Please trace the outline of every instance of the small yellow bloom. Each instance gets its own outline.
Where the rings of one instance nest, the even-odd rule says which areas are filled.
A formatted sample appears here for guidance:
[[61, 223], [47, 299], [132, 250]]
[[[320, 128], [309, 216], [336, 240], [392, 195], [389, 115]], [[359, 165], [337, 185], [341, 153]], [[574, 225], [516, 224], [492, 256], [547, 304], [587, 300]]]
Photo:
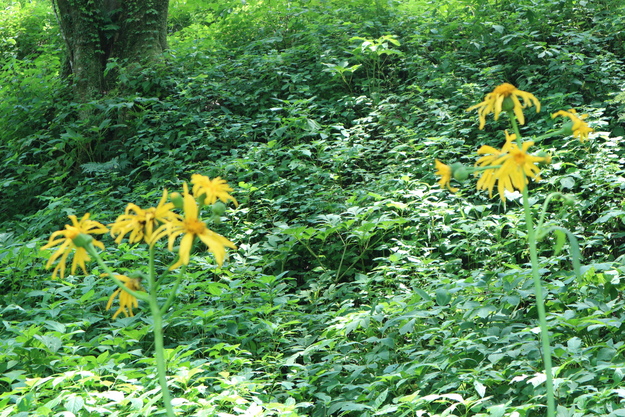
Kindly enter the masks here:
[[[110, 297], [106, 306], [107, 312], [111, 307], [116, 296], [119, 296], [119, 307], [112, 317], [114, 320], [121, 312], [126, 316], [124, 317], [134, 316], [133, 307], [138, 308], [138, 299], [120, 288], [118, 288]], [[116, 278], [123, 282], [126, 287], [131, 290], [136, 291], [142, 290], [140, 279], [134, 278], [130, 278], [124, 275], [115, 275]]]
[[[47, 244], [41, 250], [52, 248], [58, 246], [58, 248], [46, 263], [46, 268], [50, 268], [55, 261], [60, 257], [60, 261], [53, 271], [53, 277], [54, 279], [59, 271], [62, 279], [65, 275], [66, 262], [69, 254], [75, 251], [71, 267], [71, 274], [74, 274], [78, 265], [86, 275], [87, 274], [85, 262], [91, 260], [85, 248], [77, 246], [74, 241], [79, 235], [102, 234], [108, 232], [108, 229], [100, 223], [89, 219], [90, 214], [86, 213], [79, 222], [75, 215], [69, 215], [73, 225], [66, 225], [64, 230], [60, 230], [52, 233]], [[100, 242], [94, 239], [91, 243], [103, 250], [105, 246]]]
[[588, 140], [588, 134], [595, 131], [591, 128], [582, 120], [589, 116], [587, 114], [579, 115], [578, 117], [576, 110], [571, 109], [568, 111], [561, 110], [551, 115], [553, 119], [558, 116], [568, 117], [571, 121], [572, 125], [568, 127], [570, 127], [571, 135], [575, 137], [579, 138], [582, 143]]
[[162, 223], [167, 221], [176, 215], [171, 211], [174, 207], [173, 203], [167, 202], [167, 191], [165, 189], [157, 207], [149, 208], [145, 210], [131, 203], [126, 207], [125, 214], [118, 216], [117, 220], [111, 225], [111, 236], [116, 237], [115, 242], [119, 244], [126, 234], [130, 233], [129, 238], [129, 243], [134, 243], [142, 241], [153, 245], [152, 237], [154, 230]]
[[239, 206], [237, 200], [228, 193], [234, 191], [227, 183], [227, 182], [219, 177], [212, 179], [212, 180], [206, 176], [197, 174], [193, 174], [191, 178], [191, 183], [193, 186], [192, 191], [193, 195], [197, 198], [204, 196], [203, 204], [209, 205], [215, 203], [218, 199], [225, 203], [232, 199], [235, 206]]
[[505, 190], [511, 192], [515, 189], [523, 191], [528, 182], [528, 176], [536, 181], [540, 179], [539, 175], [540, 170], [536, 164], [546, 162], [550, 162], [551, 158], [548, 156], [535, 156], [527, 154], [527, 149], [535, 143], [531, 141], [524, 142], [520, 149], [515, 142], [509, 140], [501, 151], [490, 147], [483, 147], [477, 152], [481, 154], [487, 153], [489, 154], [479, 159], [476, 165], [485, 167], [490, 165], [494, 168], [485, 170], [482, 174], [477, 186], [477, 190], [488, 189], [490, 197], [496, 181], [498, 184], [498, 191], [502, 200], [505, 201]]
[[155, 241], [164, 236], [169, 236], [169, 251], [173, 250], [174, 241], [178, 236], [183, 235], [180, 244], [178, 262], [171, 266], [170, 270], [189, 263], [190, 254], [194, 240], [197, 237], [208, 246], [209, 251], [213, 253], [218, 264], [222, 265], [226, 254], [225, 247], [236, 249], [236, 246], [231, 241], [209, 229], [206, 225], [199, 217], [199, 209], [196, 201], [192, 195], [188, 193], [187, 183], [184, 184], [183, 202], [184, 216], [173, 218], [158, 228], [151, 239]]
[[435, 168], [438, 170], [434, 173], [442, 178], [437, 182], [442, 188], [446, 188], [454, 193], [458, 191], [459, 188], [451, 187], [450, 183], [452, 175], [452, 171], [451, 167], [443, 163], [436, 159], [435, 162]]
[[[478, 109], [480, 124], [479, 129], [483, 129], [485, 122], [485, 118], [490, 112], [494, 113], [494, 119], [497, 120], [503, 108], [506, 99], [511, 100], [509, 105], [513, 107], [503, 110], [513, 110], [520, 124], [523, 125], [525, 121], [524, 115], [522, 109], [534, 105], [536, 106], [536, 111], [540, 112], [540, 103], [536, 97], [530, 93], [518, 89], [510, 83], [503, 83], [495, 88], [492, 92], [487, 94], [484, 101], [467, 109], [467, 111]], [[523, 99], [523, 104], [519, 101], [519, 97]]]

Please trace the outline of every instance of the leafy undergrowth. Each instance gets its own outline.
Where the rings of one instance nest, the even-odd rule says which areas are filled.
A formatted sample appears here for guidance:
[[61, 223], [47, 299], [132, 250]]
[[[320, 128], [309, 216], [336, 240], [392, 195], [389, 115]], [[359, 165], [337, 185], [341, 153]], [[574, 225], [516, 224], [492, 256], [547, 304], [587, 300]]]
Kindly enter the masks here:
[[[272, 7], [257, 3], [231, 10], [173, 7], [172, 49], [162, 62], [136, 75], [122, 73], [122, 87], [95, 104], [93, 120], [75, 120], [78, 105], [70, 102], [48, 61], [59, 54], [49, 42], [36, 53], [0, 57], [13, 63], [1, 76], [11, 82], [1, 91], [0, 120], [13, 122], [2, 135], [3, 222], [0, 237], [0, 416], [163, 416], [154, 365], [150, 314], [143, 304], [136, 316], [112, 321], [105, 305], [114, 287], [95, 266], [88, 275], [51, 281], [41, 248], [51, 232], [65, 225], [67, 215], [88, 213], [105, 224], [113, 221], [129, 201], [143, 206], [157, 203], [163, 186], [177, 188], [192, 172], [228, 180], [240, 205], [227, 213], [217, 231], [238, 244], [223, 268], [216, 268], [212, 256], [198, 248], [192, 257], [178, 300], [164, 318], [169, 377], [175, 408], [184, 416], [545, 416], [545, 388], [538, 327], [521, 204], [512, 197], [505, 207], [498, 198], [475, 192], [472, 178], [454, 195], [438, 187], [432, 166], [435, 158], [472, 164], [474, 151], [482, 144], [500, 146], [491, 117], [485, 131], [478, 131], [475, 113], [464, 113], [497, 84], [506, 80], [539, 97], [544, 109], [523, 132], [529, 136], [555, 127], [548, 112], [570, 107], [589, 114], [588, 121], [597, 131], [585, 145], [572, 138], [556, 138], [545, 144], [555, 158], [531, 187], [537, 212], [549, 192], [561, 191], [575, 198], [574, 206], [554, 205], [552, 220], [572, 231], [581, 240], [582, 277], [575, 277], [568, 252], [554, 253], [555, 238], [546, 237], [538, 246], [552, 341], [558, 416], [625, 416], [624, 361], [625, 217], [625, 154], [621, 140], [623, 101], [614, 95], [625, 85], [621, 67], [623, 19], [601, 2], [551, 1], [529, 7], [498, 2], [490, 9], [477, 2], [446, 2], [443, 8], [416, 2], [399, 5], [351, 0]], [[106, 261], [120, 270], [132, 270], [148, 256], [142, 246], [118, 245], [105, 236]]]

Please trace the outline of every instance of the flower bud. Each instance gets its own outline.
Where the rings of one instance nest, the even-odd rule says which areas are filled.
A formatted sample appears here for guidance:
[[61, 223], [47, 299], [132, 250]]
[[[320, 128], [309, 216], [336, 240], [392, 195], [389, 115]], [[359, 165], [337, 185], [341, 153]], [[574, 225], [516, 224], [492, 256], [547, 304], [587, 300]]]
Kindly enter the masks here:
[[195, 199], [199, 206], [202, 207], [205, 205], [206, 195], [206, 193], [201, 193], [200, 195], [195, 197]]
[[572, 195], [570, 195], [566, 194], [568, 195], [563, 195], [561, 196], [563, 204], [566, 206], [574, 206], [576, 203], [575, 197]]
[[226, 205], [222, 202], [220, 201], [216, 201], [212, 206], [212, 211], [215, 216], [221, 216], [225, 213], [226, 209]]
[[505, 97], [502, 103], [502, 110], [508, 112], [513, 110], [515, 106], [514, 100], [509, 96], [507, 97]]
[[175, 192], [170, 194], [170, 198], [172, 203], [173, 203], [175, 208], [182, 209], [184, 206], [184, 200], [180, 193]]
[[72, 241], [76, 247], [86, 248], [94, 239], [93, 237], [89, 235], [84, 233], [81, 233], [72, 239]]
[[452, 174], [453, 178], [459, 181], [462, 181], [467, 179], [469, 175], [469, 172], [467, 168], [462, 164], [458, 162], [454, 163], [449, 167], [452, 169]]
[[573, 121], [569, 121], [562, 126], [562, 131], [563, 135], [568, 136], [572, 135], [574, 131], [573, 129], [574, 123]]

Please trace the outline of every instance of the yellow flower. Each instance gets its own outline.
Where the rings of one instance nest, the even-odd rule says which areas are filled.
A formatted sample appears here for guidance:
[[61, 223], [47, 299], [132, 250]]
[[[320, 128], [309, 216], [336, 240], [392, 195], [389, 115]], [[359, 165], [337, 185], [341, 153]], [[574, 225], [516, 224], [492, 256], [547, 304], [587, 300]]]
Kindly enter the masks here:
[[130, 233], [129, 238], [130, 243], [141, 242], [143, 239], [146, 243], [153, 244], [152, 237], [154, 231], [158, 225], [167, 221], [176, 215], [171, 210], [175, 207], [172, 202], [167, 203], [167, 191], [165, 189], [157, 207], [149, 208], [145, 210], [130, 202], [126, 208], [125, 214], [118, 216], [117, 220], [111, 225], [111, 236], [116, 237], [115, 242], [119, 244], [126, 234]]
[[[50, 268], [53, 263], [60, 257], [60, 261], [53, 271], [53, 279], [60, 270], [60, 277], [64, 279], [67, 258], [71, 252], [75, 251], [71, 267], [71, 274], [74, 274], [77, 266], [80, 266], [84, 273], [87, 274], [85, 264], [90, 258], [85, 248], [75, 244], [74, 241], [79, 235], [101, 234], [105, 233], [109, 230], [97, 221], [89, 220], [90, 213], [86, 213], [79, 222], [75, 215], [69, 215], [73, 225], [66, 225], [64, 230], [56, 231], [51, 235], [47, 244], [41, 248], [43, 250], [58, 246], [57, 250], [49, 259], [46, 264], [46, 268]], [[91, 243], [99, 248], [104, 249], [104, 245], [100, 242], [94, 239]]]
[[458, 191], [459, 188], [451, 187], [450, 182], [452, 175], [452, 171], [451, 167], [443, 163], [436, 159], [435, 162], [435, 167], [437, 170], [434, 174], [442, 176], [438, 183], [442, 188], [446, 188], [454, 193]]
[[[506, 137], [506, 142], [500, 151], [495, 148], [487, 145], [483, 145], [477, 150], [478, 155], [486, 155], [480, 158], [479, 158], [475, 165], [478, 167], [484, 167], [497, 165], [496, 161], [508, 152], [510, 151], [513, 143], [516, 139], [516, 134], [510, 135], [506, 129], [505, 133]], [[492, 197], [492, 191], [496, 181], [494, 169], [487, 169], [480, 172], [480, 177], [477, 183], [477, 190], [488, 189], [490, 197]]]
[[179, 260], [168, 269], [172, 270], [182, 265], [188, 265], [193, 243], [196, 237], [206, 244], [215, 257], [218, 264], [222, 265], [226, 254], [225, 247], [236, 249], [236, 246], [231, 241], [209, 229], [206, 225], [199, 217], [199, 209], [196, 201], [192, 195], [188, 193], [187, 185], [185, 182], [183, 201], [184, 216], [181, 216], [170, 219], [167, 223], [160, 226], [155, 232], [152, 238], [153, 242], [164, 236], [169, 236], [169, 251], [173, 250], [174, 241], [178, 236], [183, 235], [180, 243], [179, 254]]
[[[126, 316], [124, 317], [134, 316], [132, 309], [133, 307], [138, 308], [138, 299], [120, 288], [118, 288], [110, 297], [106, 306], [106, 310], [110, 309], [116, 296], [119, 296], [119, 307], [112, 317], [114, 320], [121, 312]], [[115, 275], [116, 278], [123, 282], [126, 287], [131, 290], [136, 291], [142, 290], [140, 279], [130, 278], [124, 275]]]
[[[467, 109], [467, 111], [478, 109], [480, 124], [479, 129], [483, 129], [485, 122], [485, 118], [490, 112], [494, 113], [494, 119], [498, 120], [499, 115], [502, 110], [513, 110], [520, 124], [523, 125], [525, 121], [524, 115], [522, 109], [534, 105], [536, 106], [536, 111], [540, 112], [540, 103], [535, 96], [530, 93], [520, 90], [511, 84], [507, 83], [503, 83], [495, 88], [492, 92], [487, 94], [484, 101]], [[523, 99], [523, 104], [519, 101], [519, 97]]]
[[488, 189], [491, 197], [495, 182], [498, 182], [498, 191], [502, 200], [505, 201], [505, 190], [511, 192], [515, 189], [523, 191], [528, 182], [528, 177], [536, 180], [540, 180], [538, 175], [540, 170], [536, 164], [543, 162], [550, 162], [550, 156], [535, 156], [527, 154], [527, 149], [535, 143], [531, 141], [523, 142], [520, 149], [513, 140], [508, 140], [501, 151], [494, 148], [483, 146], [478, 151], [479, 154], [489, 154], [479, 159], [476, 165], [485, 167], [490, 165], [494, 168], [485, 170], [482, 174], [477, 186], [477, 190]]
[[218, 199], [225, 203], [232, 199], [235, 206], [239, 206], [237, 200], [228, 193], [234, 191], [227, 183], [227, 182], [219, 177], [212, 179], [212, 180], [206, 176], [197, 174], [193, 174], [191, 178], [192, 189], [193, 195], [197, 198], [204, 196], [203, 204], [209, 205], [215, 203]]
[[582, 120], [589, 116], [585, 114], [578, 116], [576, 110], [571, 109], [568, 111], [561, 110], [551, 115], [553, 119], [558, 116], [568, 117], [571, 121], [572, 125], [563, 127], [566, 130], [570, 130], [570, 134], [575, 137], [579, 138], [581, 142], [585, 142], [588, 138], [589, 133], [595, 130], [591, 128]]

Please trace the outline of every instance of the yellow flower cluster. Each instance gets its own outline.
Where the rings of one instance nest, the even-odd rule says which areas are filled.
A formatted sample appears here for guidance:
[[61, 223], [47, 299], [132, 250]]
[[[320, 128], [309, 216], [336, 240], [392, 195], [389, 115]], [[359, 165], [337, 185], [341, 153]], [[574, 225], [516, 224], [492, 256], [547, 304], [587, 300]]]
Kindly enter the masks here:
[[[477, 153], [482, 156], [477, 160], [474, 168], [465, 168], [458, 163], [448, 166], [436, 159], [435, 163], [436, 175], [440, 176], [439, 185], [453, 192], [459, 191], [450, 185], [451, 179], [465, 179], [467, 172], [472, 171], [481, 176], [477, 183], [477, 190], [488, 190], [491, 197], [496, 183], [500, 198], [505, 202], [505, 191], [511, 192], [515, 190], [523, 191], [528, 183], [528, 178], [539, 180], [539, 164], [551, 162], [551, 157], [547, 155], [531, 155], [527, 151], [535, 143], [531, 141], [522, 142], [515, 134], [510, 135], [506, 130], [506, 142], [500, 150], [486, 145], [479, 148]], [[483, 102], [468, 108], [467, 111], [478, 109], [480, 123], [479, 128], [484, 129], [486, 115], [493, 113], [496, 121], [502, 111], [508, 113], [522, 125], [525, 123], [524, 108], [535, 106], [538, 113], [541, 107], [537, 98], [530, 93], [517, 89], [513, 84], [505, 83], [496, 87], [492, 92], [487, 94]], [[582, 143], [587, 140], [589, 133], [593, 131], [584, 121], [587, 115], [577, 115], [576, 110], [572, 109], [568, 111], [559, 111], [551, 115], [553, 119], [558, 116], [568, 117], [570, 121], [558, 132], [578, 137]], [[517, 129], [514, 123], [513, 128]]]
[[176, 215], [171, 211], [174, 207], [174, 203], [167, 202], [168, 192], [165, 189], [157, 207], [149, 208], [145, 210], [130, 202], [125, 210], [125, 214], [119, 216], [115, 222], [111, 226], [110, 232], [113, 237], [117, 236], [115, 242], [120, 244], [126, 234], [130, 234], [128, 238], [129, 243], [135, 243], [143, 241], [148, 244], [152, 244], [154, 230], [161, 224], [171, 220]]
[[[179, 260], [168, 269], [172, 270], [182, 265], [188, 265], [192, 245], [196, 237], [206, 244], [215, 257], [218, 264], [222, 266], [225, 256], [225, 246], [236, 250], [236, 245], [224, 237], [210, 230], [203, 221], [199, 218], [199, 209], [196, 198], [204, 199], [204, 201], [210, 201], [211, 197], [218, 194], [209, 195], [205, 194], [206, 190], [202, 190], [200, 195], [193, 195], [189, 194], [187, 184], [184, 184], [183, 205], [184, 215], [172, 214], [171, 218], [160, 226], [156, 231], [150, 243], [151, 245], [162, 238], [167, 236], [169, 239], [169, 251], [173, 250], [173, 246], [175, 241], [178, 236], [183, 235], [180, 243], [179, 254]], [[222, 193], [226, 193], [225, 188], [228, 185], [224, 182], [220, 190]]]
[[[198, 237], [213, 254], [219, 266], [223, 264], [226, 254], [226, 247], [235, 249], [237, 245], [210, 229], [200, 217], [201, 206], [212, 204], [219, 200], [225, 203], [231, 200], [237, 206], [237, 201], [229, 193], [234, 190], [220, 177], [212, 179], [195, 173], [192, 177], [193, 190], [189, 193], [188, 186], [184, 182], [181, 209], [181, 214], [175, 212], [176, 204], [168, 200], [168, 193], [165, 189], [157, 206], [144, 209], [132, 203], [128, 204], [123, 215], [118, 216], [114, 223], [110, 224], [110, 234], [118, 245], [127, 235], [129, 243], [143, 242], [151, 246], [161, 239], [167, 237], [169, 250], [173, 251], [175, 240], [182, 235], [178, 252], [178, 260], [168, 269], [172, 270], [189, 263], [193, 243]], [[71, 214], [72, 225], [66, 225], [65, 229], [53, 233], [48, 242], [42, 249], [57, 248], [46, 264], [46, 268], [50, 268], [56, 260], [60, 259], [53, 272], [53, 279], [60, 271], [60, 276], [64, 279], [67, 259], [70, 254], [74, 252], [71, 270], [73, 275], [78, 265], [86, 275], [85, 261], [90, 260], [86, 247], [91, 244], [103, 250], [103, 243], [92, 238], [91, 234], [103, 234], [109, 232], [107, 227], [96, 221], [90, 220], [87, 212], [80, 221]], [[120, 306], [114, 317], [122, 313], [132, 317], [132, 306], [137, 307], [137, 298], [120, 288], [113, 293], [107, 305], [108, 310], [115, 297], [119, 294]], [[135, 291], [140, 289], [140, 282], [122, 275], [115, 275], [128, 289]]]

